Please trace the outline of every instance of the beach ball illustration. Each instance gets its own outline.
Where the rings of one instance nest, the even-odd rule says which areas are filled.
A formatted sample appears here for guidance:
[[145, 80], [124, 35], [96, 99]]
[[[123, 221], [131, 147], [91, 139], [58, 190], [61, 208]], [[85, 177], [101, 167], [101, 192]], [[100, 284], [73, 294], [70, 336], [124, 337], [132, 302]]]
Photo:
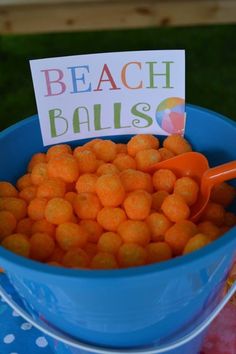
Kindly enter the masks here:
[[177, 97], [173, 97], [163, 100], [158, 106], [156, 112], [156, 121], [159, 126], [165, 131], [170, 134], [183, 134], [185, 125], [185, 100], [181, 98]]

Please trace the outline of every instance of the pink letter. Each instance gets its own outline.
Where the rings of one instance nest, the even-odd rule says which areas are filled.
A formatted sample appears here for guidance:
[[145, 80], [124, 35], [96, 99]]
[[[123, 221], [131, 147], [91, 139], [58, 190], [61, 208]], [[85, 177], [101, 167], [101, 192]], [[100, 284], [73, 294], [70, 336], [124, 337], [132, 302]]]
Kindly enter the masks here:
[[[63, 77], [63, 71], [59, 69], [49, 69], [47, 70], [42, 70], [40, 71], [44, 72], [46, 83], [47, 89], [47, 93], [45, 96], [45, 97], [50, 96], [54, 96], [59, 95], [65, 92], [66, 88], [65, 82], [61, 81]], [[50, 78], [50, 72], [54, 72], [55, 73], [53, 78]], [[57, 86], [57, 90], [55, 87], [53, 92], [52, 88], [52, 84], [56, 85]]]

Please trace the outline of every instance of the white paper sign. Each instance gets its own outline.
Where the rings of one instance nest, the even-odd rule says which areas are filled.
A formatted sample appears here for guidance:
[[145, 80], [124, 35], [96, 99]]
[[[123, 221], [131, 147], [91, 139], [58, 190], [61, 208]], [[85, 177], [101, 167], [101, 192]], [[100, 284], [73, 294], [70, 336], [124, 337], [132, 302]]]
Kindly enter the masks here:
[[157, 50], [155, 51], [142, 51], [107, 53], [50, 58], [30, 61], [32, 75], [44, 146], [47, 145], [93, 137], [143, 133], [160, 135], [183, 134], [185, 125], [185, 50]]

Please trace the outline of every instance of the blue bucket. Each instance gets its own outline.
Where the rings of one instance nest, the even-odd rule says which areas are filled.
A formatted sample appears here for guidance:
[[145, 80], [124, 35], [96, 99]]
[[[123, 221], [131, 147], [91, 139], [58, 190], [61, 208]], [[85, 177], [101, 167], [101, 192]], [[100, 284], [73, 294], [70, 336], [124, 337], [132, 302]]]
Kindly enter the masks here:
[[[205, 318], [202, 323], [180, 338], [176, 340], [172, 340], [161, 345], [153, 345], [145, 348], [125, 349], [117, 349], [105, 348], [89, 345], [76, 340], [58, 331], [44, 323], [42, 320], [38, 319], [36, 314], [36, 320], [29, 314], [21, 300], [5, 276], [1, 275], [0, 278], [0, 295], [9, 305], [16, 312], [26, 321], [44, 333], [55, 354], [109, 354], [159, 354], [163, 353], [174, 354], [193, 354], [198, 353], [203, 341], [207, 328], [219, 313], [236, 291], [236, 281], [231, 287], [227, 294], [223, 298], [210, 315]], [[10, 291], [10, 295], [6, 292], [5, 287]]]
[[[199, 352], [207, 324], [221, 304], [221, 291], [236, 255], [236, 232], [235, 227], [217, 240], [197, 252], [162, 263], [127, 269], [107, 271], [72, 270], [53, 267], [28, 260], [13, 254], [4, 249], [0, 248], [0, 264], [6, 271], [7, 277], [21, 298], [25, 307], [23, 315], [34, 316], [31, 320], [49, 335], [59, 341], [50, 340], [57, 353], [82, 353], [88, 351], [95, 353], [142, 353], [195, 354]], [[186, 137], [192, 144], [194, 149], [205, 154], [208, 158], [212, 167], [236, 159], [235, 141], [236, 133], [236, 124], [220, 115], [207, 110], [189, 105], [187, 111]], [[1, 163], [0, 180], [7, 180], [14, 182], [25, 171], [27, 163], [32, 154], [44, 150], [40, 133], [38, 118], [34, 116], [7, 129], [0, 134], [0, 159]], [[117, 141], [124, 141], [128, 137], [112, 137]], [[167, 344], [172, 342], [172, 346]]]

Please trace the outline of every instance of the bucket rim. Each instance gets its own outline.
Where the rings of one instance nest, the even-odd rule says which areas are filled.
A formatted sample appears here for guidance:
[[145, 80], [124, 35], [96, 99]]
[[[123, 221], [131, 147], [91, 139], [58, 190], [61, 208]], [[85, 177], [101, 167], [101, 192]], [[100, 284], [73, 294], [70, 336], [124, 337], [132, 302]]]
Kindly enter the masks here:
[[[25, 274], [33, 271], [38, 273], [50, 275], [56, 277], [76, 278], [100, 280], [110, 278], [116, 279], [146, 276], [159, 272], [167, 272], [174, 269], [178, 269], [197, 262], [201, 259], [204, 259], [210, 255], [212, 256], [220, 250], [235, 242], [236, 225], [222, 237], [199, 250], [186, 255], [182, 255], [173, 259], [149, 265], [127, 268], [123, 269], [105, 270], [75, 269], [71, 269], [53, 266], [31, 260], [17, 255], [0, 247], [0, 262], [2, 259], [6, 266], [16, 265], [23, 269]], [[225, 116], [212, 110], [191, 104], [186, 104], [187, 111], [201, 111], [214, 116], [216, 118], [223, 120], [234, 128], [236, 128], [236, 122]], [[36, 114], [14, 124], [0, 132], [0, 138], [14, 132], [16, 128], [23, 127], [38, 119], [38, 115]]]

